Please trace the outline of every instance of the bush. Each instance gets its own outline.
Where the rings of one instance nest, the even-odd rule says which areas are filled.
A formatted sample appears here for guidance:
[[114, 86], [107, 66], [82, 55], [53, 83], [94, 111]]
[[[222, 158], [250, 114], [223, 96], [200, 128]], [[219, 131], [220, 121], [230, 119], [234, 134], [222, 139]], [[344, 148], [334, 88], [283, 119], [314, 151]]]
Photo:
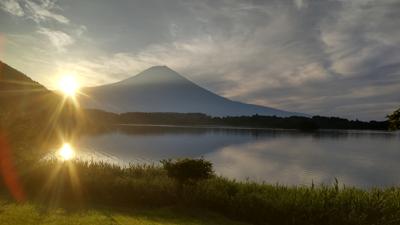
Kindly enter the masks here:
[[212, 177], [214, 173], [212, 169], [212, 163], [203, 159], [180, 159], [173, 161], [170, 159], [168, 160], [162, 160], [161, 162], [164, 168], [167, 172], [168, 176], [176, 180], [181, 184], [186, 183], [195, 183], [200, 180], [206, 179]]
[[396, 130], [400, 129], [400, 109], [399, 109], [395, 111], [391, 114], [387, 116], [389, 124], [389, 129], [392, 130]]

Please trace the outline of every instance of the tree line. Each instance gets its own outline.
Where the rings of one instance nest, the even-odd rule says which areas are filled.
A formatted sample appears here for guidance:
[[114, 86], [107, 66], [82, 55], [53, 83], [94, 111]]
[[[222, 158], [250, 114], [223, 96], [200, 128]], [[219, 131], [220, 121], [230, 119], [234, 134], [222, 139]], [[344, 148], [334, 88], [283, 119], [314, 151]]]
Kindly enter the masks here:
[[331, 129], [346, 129], [369, 130], [388, 130], [389, 126], [389, 121], [366, 121], [352, 120], [336, 117], [326, 117], [322, 116], [304, 117], [298, 116], [284, 117], [256, 115], [248, 116], [236, 116], [214, 117], [201, 113], [173, 113], [155, 112], [151, 113], [137, 112], [131, 112], [118, 114], [114, 113], [106, 112], [99, 110], [90, 109], [85, 111], [88, 117], [92, 122], [91, 124], [105, 123], [110, 124], [141, 124], [164, 125], [202, 126], [223, 126], [244, 127], [267, 128], [295, 129], [304, 130]]

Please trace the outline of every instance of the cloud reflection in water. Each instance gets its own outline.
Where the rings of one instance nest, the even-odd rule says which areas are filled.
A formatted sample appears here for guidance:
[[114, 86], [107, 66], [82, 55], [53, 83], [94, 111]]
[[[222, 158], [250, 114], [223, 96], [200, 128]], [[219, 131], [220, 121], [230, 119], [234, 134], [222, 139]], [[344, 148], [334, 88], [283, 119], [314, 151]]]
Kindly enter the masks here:
[[400, 167], [397, 163], [400, 158], [398, 147], [400, 143], [400, 133], [349, 131], [322, 131], [314, 133], [306, 133], [284, 130], [258, 130], [221, 129], [158, 127], [136, 127], [129, 130], [118, 130], [95, 135], [82, 137], [78, 144], [80, 149], [84, 149], [117, 159], [121, 164], [134, 163], [157, 163], [160, 159], [187, 157], [199, 157], [203, 156], [213, 162], [217, 173], [232, 178], [243, 180], [247, 179], [272, 183], [293, 184], [332, 183], [335, 177], [342, 183], [348, 185], [367, 186], [386, 186], [399, 184], [400, 172]]
[[313, 182], [317, 184], [322, 183], [331, 184], [336, 176], [341, 183], [348, 185], [365, 186], [386, 186], [398, 184], [400, 167], [397, 163], [400, 158], [400, 152], [395, 150], [399, 142], [399, 138], [372, 137], [368, 135], [352, 135], [333, 138], [328, 136], [323, 137], [312, 135], [308, 136], [301, 136], [281, 137], [270, 139], [265, 139], [241, 145], [228, 146], [205, 156], [213, 162], [218, 173], [228, 177], [243, 180], [247, 179], [271, 183], [290, 184], [302, 184], [309, 185]]

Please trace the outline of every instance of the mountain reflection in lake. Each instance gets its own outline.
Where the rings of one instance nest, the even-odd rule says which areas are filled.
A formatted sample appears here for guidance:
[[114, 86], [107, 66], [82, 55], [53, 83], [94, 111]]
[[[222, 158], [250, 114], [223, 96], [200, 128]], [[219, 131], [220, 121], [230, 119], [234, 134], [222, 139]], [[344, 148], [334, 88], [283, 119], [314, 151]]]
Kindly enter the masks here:
[[[81, 136], [77, 143], [77, 147], [87, 153], [91, 151], [96, 159], [112, 159], [112, 162], [123, 164], [131, 163], [158, 163], [160, 159], [190, 157], [203, 157], [213, 162], [217, 174], [240, 180], [251, 180], [261, 182], [288, 184], [301, 184], [322, 183], [331, 184], [336, 176], [341, 183], [363, 187], [379, 186], [378, 187], [400, 184], [400, 166], [398, 162], [400, 158], [400, 137], [399, 133], [367, 131], [322, 131], [309, 133], [287, 130], [266, 130], [223, 128], [156, 126], [118, 126], [113, 129], [109, 129]], [[98, 157], [99, 153], [102, 157]]]

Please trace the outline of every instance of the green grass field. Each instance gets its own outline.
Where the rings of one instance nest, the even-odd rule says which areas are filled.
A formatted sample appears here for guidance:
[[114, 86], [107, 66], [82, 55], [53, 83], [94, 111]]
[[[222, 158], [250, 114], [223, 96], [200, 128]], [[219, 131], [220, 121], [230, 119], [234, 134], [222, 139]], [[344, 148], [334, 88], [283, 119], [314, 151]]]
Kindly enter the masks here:
[[126, 210], [86, 209], [73, 212], [69, 212], [64, 209], [44, 209], [32, 204], [22, 204], [8, 203], [2, 202], [0, 209], [0, 224], [21, 225], [97, 225], [176, 225], [180, 224], [191, 225], [226, 225], [230, 224], [235, 225], [246, 225], [243, 223], [235, 222], [219, 215], [214, 213], [203, 211], [185, 210], [181, 208], [174, 208], [170, 207], [166, 208], [148, 209], [134, 209]]
[[[215, 176], [197, 183], [181, 185], [167, 175], [167, 171], [159, 166], [137, 166], [121, 167], [104, 163], [95, 163], [72, 161], [65, 163], [54, 161], [43, 161], [32, 165], [24, 164], [21, 179], [26, 195], [27, 205], [15, 205], [12, 201], [3, 205], [0, 212], [0, 224], [143, 224], [235, 224], [223, 217], [236, 221], [245, 221], [252, 224], [309, 225], [396, 225], [400, 224], [400, 188], [392, 187], [377, 189], [361, 189], [339, 185], [338, 181], [334, 185], [290, 186], [264, 184], [249, 182], [239, 182]], [[43, 207], [60, 209], [58, 210], [44, 210]], [[74, 212], [61, 211], [72, 208]], [[106, 209], [97, 207], [105, 205]], [[1, 192], [7, 193], [7, 189]]]

